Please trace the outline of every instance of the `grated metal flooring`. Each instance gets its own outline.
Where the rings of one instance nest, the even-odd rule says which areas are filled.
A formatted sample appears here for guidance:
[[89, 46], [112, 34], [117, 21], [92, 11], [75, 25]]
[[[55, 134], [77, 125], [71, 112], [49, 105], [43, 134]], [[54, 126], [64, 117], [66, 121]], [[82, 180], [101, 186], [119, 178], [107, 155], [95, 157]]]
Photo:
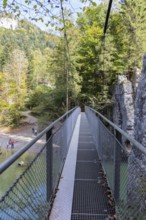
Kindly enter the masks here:
[[100, 174], [102, 169], [95, 146], [93, 142], [91, 131], [90, 132], [88, 121], [84, 113], [82, 113], [81, 120], [79, 138], [78, 150], [77, 157], [76, 170], [74, 188], [74, 192], [72, 209], [72, 213], [71, 220], [110, 220], [109, 216], [116, 211], [108, 204], [108, 199], [104, 190], [102, 178]]

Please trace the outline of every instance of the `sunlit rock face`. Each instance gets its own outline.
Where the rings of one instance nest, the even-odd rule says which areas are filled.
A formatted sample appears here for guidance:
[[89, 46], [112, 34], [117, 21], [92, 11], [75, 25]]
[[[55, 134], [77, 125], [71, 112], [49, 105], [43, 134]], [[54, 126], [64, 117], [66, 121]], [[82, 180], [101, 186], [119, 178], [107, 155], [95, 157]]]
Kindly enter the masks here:
[[[115, 124], [135, 138], [139, 143], [146, 147], [146, 53], [143, 59], [143, 66], [141, 74], [139, 70], [140, 69], [136, 68], [135, 69], [134, 73], [130, 79], [125, 76], [119, 76], [114, 90], [113, 97], [113, 120]], [[133, 145], [131, 150], [128, 154], [128, 161], [127, 184], [128, 182], [127, 189], [127, 204], [130, 204], [129, 211], [134, 208], [135, 212], [140, 209], [142, 213], [146, 214], [146, 155], [139, 150]], [[126, 140], [125, 141], [123, 137], [122, 142], [123, 146]]]
[[134, 73], [131, 78], [131, 80], [133, 88], [134, 100], [135, 100], [136, 95], [139, 82], [141, 73], [141, 70], [139, 68], [135, 67], [134, 72]]
[[[134, 146], [132, 146], [132, 150], [129, 156], [128, 165], [128, 198], [131, 204], [133, 204], [133, 203], [138, 205], [142, 213], [146, 213], [146, 155], [139, 150]], [[138, 86], [136, 96], [135, 102], [134, 127], [134, 139], [135, 139], [145, 147], [146, 147], [146, 55], [145, 53], [143, 60], [143, 66]]]
[[2, 27], [8, 29], [16, 30], [18, 27], [18, 21], [14, 19], [10, 18], [0, 18], [0, 27]]
[[134, 110], [133, 91], [133, 87], [132, 82], [128, 80], [126, 76], [118, 76], [118, 80], [114, 90], [113, 99], [113, 122], [118, 125], [122, 129], [128, 133], [133, 136], [134, 122]]
[[122, 129], [132, 136], [135, 134], [133, 134], [134, 130], [134, 119], [135, 103], [136, 95], [139, 81], [141, 73], [139, 69], [136, 66], [133, 73], [128, 79], [126, 75], [120, 75], [119, 74], [118, 79], [113, 92], [113, 122], [117, 125]]
[[[135, 119], [134, 134], [134, 138], [139, 142], [145, 147], [146, 147], [146, 53], [144, 56], [143, 62], [143, 66], [141, 75], [139, 83], [137, 90], [137, 92], [135, 104]], [[137, 155], [136, 151], [135, 150], [135, 155]]]

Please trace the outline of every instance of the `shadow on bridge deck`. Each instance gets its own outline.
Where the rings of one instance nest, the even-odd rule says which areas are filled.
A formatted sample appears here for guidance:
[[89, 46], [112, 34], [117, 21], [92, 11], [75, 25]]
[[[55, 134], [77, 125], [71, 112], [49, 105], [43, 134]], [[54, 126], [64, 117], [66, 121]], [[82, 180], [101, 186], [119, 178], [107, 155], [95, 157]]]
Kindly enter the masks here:
[[[76, 153], [74, 167], [70, 167], [71, 160], [70, 158], [67, 165], [66, 162], [64, 168], [68, 167], [68, 174], [63, 172], [62, 177], [61, 183], [63, 185], [59, 185], [59, 191], [60, 197], [58, 194], [56, 197], [50, 218], [50, 220], [105, 220], [116, 219], [116, 217], [114, 218], [115, 211], [114, 202], [112, 198], [110, 189], [108, 187], [105, 176], [103, 172], [102, 166], [98, 157], [97, 151], [95, 145], [93, 141], [92, 134], [85, 113], [81, 112], [81, 119], [78, 123], [78, 135], [74, 133], [73, 137], [78, 139], [76, 148], [75, 155]], [[75, 144], [73, 144], [71, 148], [75, 149]], [[68, 151], [68, 154], [72, 154], [73, 150], [72, 153]], [[70, 188], [71, 192], [69, 192], [68, 187]], [[70, 180], [74, 183], [69, 183]], [[64, 177], [67, 176], [68, 180]], [[69, 176], [72, 174], [72, 177]], [[63, 193], [60, 192], [63, 190]], [[62, 182], [66, 182], [65, 184]], [[70, 199], [67, 198], [70, 197]]]

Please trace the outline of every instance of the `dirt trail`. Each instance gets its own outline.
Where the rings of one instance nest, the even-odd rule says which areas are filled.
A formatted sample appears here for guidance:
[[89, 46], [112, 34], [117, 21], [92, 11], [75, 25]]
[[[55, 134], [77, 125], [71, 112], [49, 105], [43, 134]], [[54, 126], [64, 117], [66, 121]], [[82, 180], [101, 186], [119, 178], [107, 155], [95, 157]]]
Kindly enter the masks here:
[[[25, 118], [23, 118], [21, 122], [22, 126], [14, 129], [6, 128], [0, 128], [0, 148], [2, 149], [7, 148], [7, 144], [9, 139], [14, 139], [14, 150], [16, 150], [16, 151], [21, 148], [26, 144], [31, 141], [31, 140], [35, 138], [35, 136], [32, 132], [32, 127], [36, 128], [37, 129], [38, 127], [37, 122], [37, 118], [34, 118], [36, 117], [30, 115], [30, 111], [25, 111], [27, 112], [22, 112], [22, 116], [25, 116]], [[37, 142], [32, 148], [31, 150], [34, 151], [38, 151], [44, 142], [46, 140], [42, 138], [42, 139]]]
[[32, 112], [30, 110], [28, 111], [22, 112], [22, 116], [26, 116], [24, 117], [26, 118], [22, 119], [21, 123], [27, 123], [31, 125], [37, 125], [37, 120], [38, 122], [37, 118], [29, 114]]

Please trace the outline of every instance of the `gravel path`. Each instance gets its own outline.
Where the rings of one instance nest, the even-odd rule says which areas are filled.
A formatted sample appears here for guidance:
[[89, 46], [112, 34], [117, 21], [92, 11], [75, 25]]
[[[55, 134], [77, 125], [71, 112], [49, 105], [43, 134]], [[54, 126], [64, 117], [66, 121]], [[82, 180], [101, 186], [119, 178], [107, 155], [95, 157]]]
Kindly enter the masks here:
[[[26, 144], [31, 141], [31, 140], [35, 138], [35, 136], [32, 132], [32, 127], [36, 128], [37, 130], [37, 118], [34, 118], [36, 117], [30, 115], [30, 111], [26, 111], [28, 112], [23, 112], [22, 115], [26, 117], [22, 120], [23, 127], [22, 125], [21, 127], [14, 129], [4, 128], [0, 128], [0, 148], [3, 149], [7, 148], [7, 144], [9, 139], [14, 139], [14, 150], [16, 151], [21, 148]], [[29, 150], [31, 150], [36, 152], [39, 151], [40, 147], [45, 143], [45, 138], [40, 139], [42, 140], [37, 141], [34, 146]]]
[[22, 116], [26, 117], [24, 119], [23, 118], [21, 122], [24, 123], [26, 123], [32, 125], [37, 125], [37, 120], [38, 122], [37, 118], [29, 114], [32, 112], [30, 110], [28, 111], [22, 112]]

